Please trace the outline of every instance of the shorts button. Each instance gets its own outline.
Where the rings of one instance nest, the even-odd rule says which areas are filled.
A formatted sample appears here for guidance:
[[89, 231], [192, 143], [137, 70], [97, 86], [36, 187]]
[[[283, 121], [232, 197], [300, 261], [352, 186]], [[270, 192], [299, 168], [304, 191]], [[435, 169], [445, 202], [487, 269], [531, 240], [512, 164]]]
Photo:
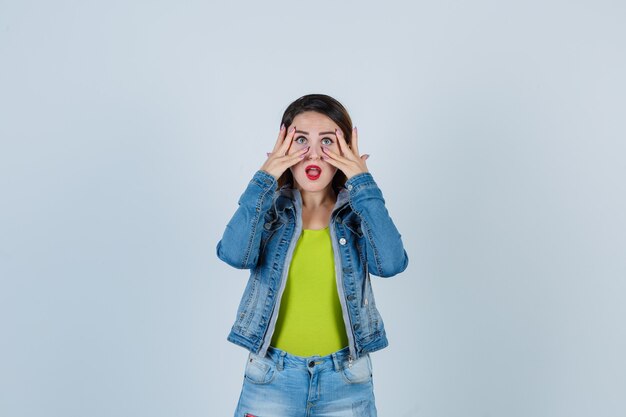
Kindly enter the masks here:
[[315, 364], [314, 361], [310, 361], [308, 364], [308, 366], [312, 368], [312, 366], [313, 368]]
[[347, 243], [346, 239], [342, 237], [343, 238], [340, 238], [339, 242], [341, 245], [345, 245]]

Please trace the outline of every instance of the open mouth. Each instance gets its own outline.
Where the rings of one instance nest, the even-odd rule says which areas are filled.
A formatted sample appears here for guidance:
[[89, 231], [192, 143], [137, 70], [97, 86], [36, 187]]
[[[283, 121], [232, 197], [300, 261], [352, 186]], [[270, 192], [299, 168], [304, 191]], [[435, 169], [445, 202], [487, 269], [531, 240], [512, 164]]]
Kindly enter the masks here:
[[322, 171], [320, 167], [316, 165], [310, 165], [306, 166], [305, 171], [307, 178], [311, 180], [317, 180], [320, 176]]

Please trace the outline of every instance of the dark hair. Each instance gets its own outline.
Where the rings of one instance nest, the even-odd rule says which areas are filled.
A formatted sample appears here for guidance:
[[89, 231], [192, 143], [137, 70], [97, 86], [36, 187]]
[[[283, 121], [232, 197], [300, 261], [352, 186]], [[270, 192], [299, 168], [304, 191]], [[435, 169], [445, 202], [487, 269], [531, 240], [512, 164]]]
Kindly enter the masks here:
[[[300, 97], [289, 105], [283, 114], [281, 122], [287, 128], [291, 125], [294, 119], [298, 114], [309, 111], [317, 112], [328, 117], [336, 123], [342, 131], [347, 144], [351, 145], [352, 123], [350, 116], [344, 106], [337, 100], [327, 95], [321, 94], [310, 94]], [[347, 179], [344, 173], [337, 169], [332, 181], [332, 186], [336, 193], [343, 187]], [[278, 187], [288, 184], [294, 185], [292, 172], [288, 169], [278, 178]]]

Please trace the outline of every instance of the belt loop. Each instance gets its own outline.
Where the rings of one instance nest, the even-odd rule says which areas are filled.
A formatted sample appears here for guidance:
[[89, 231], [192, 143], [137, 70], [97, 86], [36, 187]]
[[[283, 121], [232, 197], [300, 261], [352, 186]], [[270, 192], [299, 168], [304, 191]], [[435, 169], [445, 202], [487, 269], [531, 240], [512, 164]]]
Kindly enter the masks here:
[[285, 351], [281, 351], [281, 352], [278, 359], [277, 368], [278, 371], [283, 371], [284, 367], [284, 358], [287, 352]]
[[341, 366], [339, 358], [338, 359], [337, 354], [336, 352], [331, 354], [335, 371], [337, 372], [341, 370]]

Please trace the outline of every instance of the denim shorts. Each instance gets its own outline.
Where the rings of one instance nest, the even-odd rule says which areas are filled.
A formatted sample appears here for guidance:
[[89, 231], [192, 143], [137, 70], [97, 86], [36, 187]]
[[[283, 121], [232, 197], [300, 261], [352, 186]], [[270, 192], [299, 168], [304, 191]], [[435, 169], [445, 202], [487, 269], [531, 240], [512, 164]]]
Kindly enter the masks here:
[[246, 365], [243, 386], [234, 417], [377, 417], [373, 391], [372, 366], [369, 354], [365, 354], [357, 360], [350, 360], [348, 347], [323, 357], [318, 356], [304, 357], [296, 356], [270, 346], [264, 358], [250, 352]]

